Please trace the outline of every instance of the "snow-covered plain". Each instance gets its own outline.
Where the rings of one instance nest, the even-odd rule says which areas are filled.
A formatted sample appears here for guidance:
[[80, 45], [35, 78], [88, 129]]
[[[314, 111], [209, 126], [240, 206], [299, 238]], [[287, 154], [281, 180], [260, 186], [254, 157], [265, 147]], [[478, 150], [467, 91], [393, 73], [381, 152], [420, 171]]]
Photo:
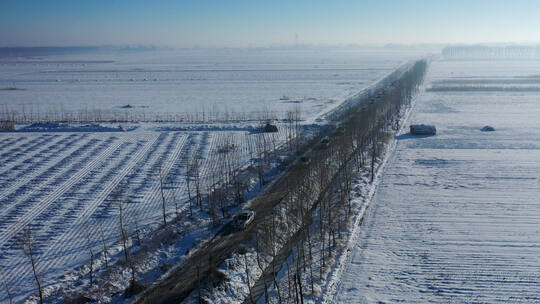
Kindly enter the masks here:
[[[251, 133], [254, 122], [231, 121], [215, 125], [204, 123], [129, 123], [137, 129], [127, 132], [38, 132], [0, 133], [0, 283], [5, 282], [16, 298], [21, 299], [36, 290], [29, 263], [17, 246], [17, 234], [29, 224], [37, 236], [38, 268], [44, 286], [51, 286], [66, 278], [62, 275], [89, 260], [88, 235], [98, 249], [101, 232], [110, 244], [119, 240], [118, 209], [113, 193], [121, 187], [130, 201], [125, 211], [131, 231], [136, 223], [151, 230], [161, 223], [161, 204], [158, 167], [163, 167], [167, 176], [165, 194], [167, 198], [169, 216], [174, 214], [174, 200], [187, 209], [185, 177], [187, 162], [192, 154], [200, 155], [203, 180], [210, 184], [212, 174], [219, 173], [220, 146], [225, 142], [232, 143], [240, 150], [240, 161], [247, 163], [252, 156], [248, 142], [261, 135]], [[223, 50], [211, 53], [203, 50], [153, 51], [121, 54], [111, 53], [27, 57], [0, 59], [0, 88], [15, 86], [18, 90], [0, 90], [0, 105], [21, 114], [54, 112], [80, 112], [94, 109], [123, 116], [127, 110], [150, 116], [157, 113], [232, 112], [283, 112], [299, 106], [305, 123], [310, 123], [345, 99], [390, 72], [414, 54], [398, 52], [335, 51]], [[285, 142], [286, 134], [282, 127], [274, 139], [278, 144]], [[0, 302], [7, 300], [7, 291], [0, 287]], [[130, 109], [121, 109], [126, 103], [135, 107]]]
[[[45, 284], [52, 283], [49, 279], [88, 260], [86, 232], [92, 237], [92, 242], [97, 244], [102, 230], [107, 241], [114, 242], [118, 240], [118, 208], [113, 193], [115, 189], [123, 188], [130, 201], [125, 211], [131, 228], [136, 217], [142, 227], [160, 223], [159, 170], [162, 166], [167, 175], [165, 195], [169, 203], [168, 211], [174, 213], [173, 200], [179, 200], [182, 208], [186, 208], [185, 175], [188, 159], [194, 153], [200, 156], [202, 179], [210, 181], [209, 173], [218, 171], [218, 162], [211, 160], [219, 158], [219, 142], [225, 136], [239, 147], [246, 147], [244, 133], [236, 132], [143, 132], [134, 133], [26, 134], [19, 136], [2, 135], [2, 152], [1, 191], [2, 217], [0, 238], [2, 271], [2, 278], [16, 291], [23, 294], [33, 289], [29, 265], [17, 247], [16, 236], [26, 225], [30, 225], [37, 236], [36, 246], [39, 250], [39, 268]], [[243, 148], [242, 159], [249, 159], [248, 150]]]
[[[418, 97], [408, 123], [428, 123], [437, 125], [437, 135], [430, 137], [413, 137], [407, 134], [397, 136], [397, 146], [386, 167], [376, 194], [368, 210], [357, 242], [346, 265], [334, 299], [334, 303], [509, 303], [529, 303], [540, 302], [539, 272], [540, 260], [540, 202], [540, 121], [537, 116], [539, 93], [503, 91], [506, 84], [533, 83], [540, 73], [540, 63], [533, 61], [432, 61], [426, 83], [428, 89], [434, 85], [461, 83], [479, 89], [473, 93], [467, 88], [456, 87], [450, 91], [427, 90]], [[496, 132], [483, 132], [479, 129], [486, 125], [494, 126]], [[482, 90], [481, 87], [499, 82], [498, 89]]]
[[[253, 49], [249, 50], [230, 49], [216, 50], [195, 49], [191, 50], [156, 50], [132, 52], [106, 51], [91, 55], [85, 54], [46, 56], [36, 56], [29, 58], [0, 58], [0, 90], [0, 104], [25, 113], [84, 112], [98, 110], [123, 117], [127, 113], [137, 113], [146, 118], [157, 116], [164, 117], [196, 112], [209, 114], [213, 112], [258, 113], [267, 111], [282, 114], [293, 106], [299, 106], [305, 117], [315, 116], [338, 104], [348, 96], [354, 94], [394, 68], [400, 63], [411, 56], [410, 52], [346, 50], [308, 50]], [[129, 109], [120, 108], [128, 104], [134, 107]], [[11, 87], [18, 90], [6, 90]]]

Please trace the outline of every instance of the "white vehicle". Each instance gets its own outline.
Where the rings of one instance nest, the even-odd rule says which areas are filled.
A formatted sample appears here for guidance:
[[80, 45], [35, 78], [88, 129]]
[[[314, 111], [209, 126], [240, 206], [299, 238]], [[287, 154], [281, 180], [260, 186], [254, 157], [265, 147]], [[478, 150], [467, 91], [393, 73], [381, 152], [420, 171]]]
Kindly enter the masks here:
[[240, 229], [244, 229], [253, 221], [255, 214], [255, 212], [250, 210], [244, 210], [234, 217], [233, 221], [233, 225], [238, 228]]
[[328, 136], [326, 136], [320, 141], [320, 145], [319, 146], [324, 149], [328, 148], [330, 144], [330, 140]]

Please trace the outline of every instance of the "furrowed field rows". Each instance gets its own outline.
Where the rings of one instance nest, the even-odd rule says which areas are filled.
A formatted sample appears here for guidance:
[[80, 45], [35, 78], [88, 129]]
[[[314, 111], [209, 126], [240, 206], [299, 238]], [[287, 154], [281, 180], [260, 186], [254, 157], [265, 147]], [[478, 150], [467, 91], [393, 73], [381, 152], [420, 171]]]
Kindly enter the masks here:
[[4, 189], [0, 193], [0, 207], [5, 198], [10, 202], [20, 195], [19, 190], [25, 190], [31, 186], [34, 187], [47, 176], [51, 174], [77, 154], [80, 148], [78, 144], [83, 138], [83, 136], [73, 134], [60, 140], [54, 145], [50, 147], [50, 150], [42, 151], [35, 155], [35, 159], [31, 159], [30, 166], [18, 172], [9, 172], [6, 175], [2, 174], [3, 177], [1, 182]]
[[[23, 140], [13, 134], [1, 139], [0, 144], [6, 146], [1, 153], [17, 153], [18, 157], [13, 159], [7, 154], [5, 160], [9, 167], [0, 180], [0, 206], [4, 206], [0, 213], [3, 220], [0, 224], [0, 265], [2, 269], [0, 278], [12, 286], [20, 286], [20, 290], [32, 290], [31, 267], [17, 245], [17, 235], [26, 227], [30, 227], [35, 234], [40, 271], [45, 278], [59, 278], [66, 269], [73, 269], [87, 260], [88, 235], [95, 244], [100, 243], [101, 233], [110, 246], [119, 240], [118, 219], [118, 194], [127, 197], [125, 213], [131, 228], [136, 220], [141, 227], [160, 225], [162, 221], [162, 201], [160, 189], [160, 171], [164, 178], [164, 190], [168, 222], [177, 212], [184, 212], [190, 206], [187, 198], [186, 175], [194, 156], [199, 159], [202, 191], [207, 192], [209, 188], [228, 172], [225, 162], [233, 162], [234, 167], [243, 167], [258, 157], [257, 144], [265, 143], [269, 149], [280, 147], [287, 134], [284, 127], [279, 133], [213, 132], [147, 132], [104, 134], [87, 133], [81, 134], [45, 134], [38, 136], [28, 136]], [[232, 148], [233, 154], [223, 150], [228, 147]], [[17, 148], [11, 147], [16, 142]]]
[[[146, 284], [161, 272], [151, 264], [168, 265], [182, 261], [187, 248], [196, 247], [213, 232], [208, 205], [213, 191], [239, 178], [249, 199], [259, 191], [260, 168], [269, 182], [280, 172], [276, 168], [281, 159], [288, 160], [290, 150], [273, 153], [273, 149], [280, 148], [291, 134], [292, 123], [282, 121], [297, 109], [309, 132], [325, 122], [314, 120], [410, 57], [392, 52], [382, 56], [377, 52], [359, 56], [336, 51], [339, 61], [326, 63], [328, 55], [288, 52], [279, 52], [268, 62], [268, 54], [236, 58], [229, 53], [209, 54], [190, 51], [184, 54], [163, 53], [163, 58], [174, 57], [173, 61], [153, 62], [128, 53], [105, 58], [90, 58], [86, 55], [67, 58], [42, 56], [0, 63], [0, 89], [3, 99], [2, 114], [14, 113], [17, 132], [0, 132], [0, 303], [9, 302], [8, 287], [14, 292], [14, 302], [33, 301], [27, 297], [34, 294], [36, 286], [29, 260], [20, 249], [20, 233], [30, 229], [36, 249], [37, 270], [45, 289], [46, 302], [61, 302], [65, 291], [88, 290], [89, 245], [100, 260], [94, 260], [94, 275], [103, 270], [102, 235], [111, 254], [109, 262], [122, 266], [118, 203], [122, 202], [126, 229], [133, 243], [136, 227], [141, 230], [144, 244], [151, 244], [147, 239], [160, 233], [163, 222], [161, 189], [165, 198], [167, 224], [181, 232], [174, 252], [157, 251], [140, 271], [141, 283]], [[195, 176], [188, 176], [196, 158], [203, 202], [201, 207], [188, 200], [187, 182], [190, 183], [191, 196], [195, 196]], [[259, 133], [258, 128], [270, 119], [280, 128], [278, 133]], [[220, 210], [220, 224], [230, 221], [229, 215], [242, 207], [231, 202], [230, 211]], [[125, 288], [122, 275], [108, 281], [115, 288]], [[120, 123], [128, 132], [114, 132]], [[191, 205], [195, 217], [187, 217]], [[25, 128], [37, 122], [38, 129]], [[299, 64], [295, 57], [306, 61]], [[160, 171], [164, 180], [161, 188]], [[247, 168], [250, 164], [263, 166]]]
[[[115, 241], [119, 233], [117, 228], [118, 224], [117, 213], [118, 208], [114, 203], [116, 198], [109, 196], [114, 187], [110, 187], [108, 193], [109, 198], [104, 195], [95, 201], [100, 201], [107, 200], [113, 203], [108, 206], [113, 209], [113, 216], [101, 218], [92, 217], [92, 221], [85, 225], [85, 222], [97, 208], [98, 204], [91, 204], [71, 227], [71, 231], [66, 232], [65, 236], [52, 245], [46, 255], [57, 256], [62, 256], [62, 260], [57, 259], [47, 264], [48, 269], [54, 269], [57, 267], [62, 267], [71, 260], [75, 259], [77, 254], [86, 249], [86, 240], [83, 233], [89, 233], [89, 235], [99, 235], [100, 231], [105, 231], [105, 238]], [[185, 141], [186, 136], [180, 136], [178, 132], [175, 136], [171, 136], [165, 143], [166, 136], [160, 136], [158, 145], [154, 144], [153, 147], [160, 147], [156, 149], [147, 147], [137, 158], [132, 161], [131, 168], [136, 168], [143, 163], [150, 157], [160, 155], [158, 158], [168, 154], [172, 158], [176, 157]], [[151, 215], [160, 213], [159, 196], [159, 185], [156, 180], [155, 186], [145, 195], [150, 199], [144, 199], [140, 203], [134, 202], [126, 206], [126, 213], [128, 218], [144, 214], [145, 218], [151, 219], [157, 217]], [[127, 179], [121, 180], [128, 175], [127, 172], [117, 179], [116, 185], [121, 184], [122, 187], [129, 185]], [[147, 178], [154, 178], [154, 171], [149, 171]]]
[[2, 168], [0, 172], [3, 175], [9, 173], [13, 170], [19, 169], [19, 167], [29, 163], [33, 156], [45, 148], [53, 145], [60, 136], [58, 135], [41, 135], [43, 136], [35, 137], [29, 141], [6, 152], [0, 151], [0, 164], [2, 164]]
[[[63, 194], [91, 170], [98, 165], [101, 160], [110, 156], [121, 144], [116, 138], [111, 137], [99, 145], [95, 146], [99, 140], [93, 139], [72, 153], [77, 155], [78, 160], [72, 162], [73, 155], [64, 158], [65, 161], [57, 163], [59, 168], [52, 169], [53, 176], [46, 176], [51, 173], [46, 173], [44, 178], [47, 179], [47, 183], [39, 192], [35, 191], [29, 191], [28, 195], [20, 197], [7, 208], [8, 212], [2, 212], [0, 216], [6, 220], [0, 224], [0, 246], [3, 246], [7, 241], [13, 237]], [[42, 185], [40, 177], [35, 182]], [[82, 169], [81, 164], [86, 164]], [[91, 145], [95, 147], [90, 149]]]
[[11, 139], [4, 142], [3, 141], [0, 147], [0, 148], [2, 152], [1, 157], [7, 157], [18, 150], [21, 145], [25, 144], [25, 143], [28, 139], [27, 137], [23, 136], [19, 137], [9, 138]]
[[211, 134], [207, 132], [204, 132], [201, 137], [200, 142], [197, 149], [195, 153], [199, 156], [200, 159], [203, 159], [200, 161], [201, 171], [201, 177], [203, 181], [209, 181], [208, 174], [207, 172], [209, 172], [207, 168], [211, 165], [208, 164], [208, 151], [212, 149], [212, 147], [208, 145], [210, 144], [214, 145], [214, 143], [211, 139]]
[[[131, 199], [137, 195], [129, 189], [140, 183], [137, 179], [142, 179], [145, 173], [141, 168], [144, 166], [150, 166], [149, 163], [150, 158], [158, 153], [160, 145], [163, 145], [167, 136], [164, 132], [155, 138], [151, 146], [146, 149], [144, 153], [139, 155], [139, 157], [135, 160], [131, 170], [126, 173], [121, 181], [121, 189], [123, 194]], [[109, 216], [114, 215], [118, 212], [118, 206], [115, 205], [117, 199], [113, 197], [108, 197], [99, 205], [97, 205], [90, 215], [94, 221], [100, 221], [105, 219]]]
[[[58, 199], [36, 217], [35, 221], [31, 225], [37, 236], [36, 244], [38, 248], [44, 248], [53, 240], [58, 236], [58, 231], [65, 231], [65, 228], [73, 221], [84, 204], [92, 201], [95, 197], [91, 194], [98, 193], [97, 191], [88, 191], [95, 187], [95, 183], [103, 183], [105, 178], [98, 178], [102, 175], [110, 177], [111, 173], [105, 175], [107, 171], [105, 167], [106, 164], [119, 159], [125, 154], [124, 151], [127, 151], [128, 156], [134, 152], [136, 148], [126, 149], [134, 144], [124, 143], [117, 148], [118, 154], [108, 159], [95, 169], [89, 172], [86, 176], [76, 183]], [[127, 160], [127, 157], [122, 157], [121, 161]], [[16, 249], [11, 246], [12, 251]]]
[[6, 160], [1, 160], [2, 165], [2, 169], [0, 172], [0, 174], [4, 177], [10, 176], [11, 177], [18, 173], [23, 176], [20, 172], [27, 169], [32, 166], [36, 166], [36, 164], [46, 160], [51, 148], [55, 147], [58, 143], [61, 136], [58, 135], [54, 136], [45, 136], [43, 141], [39, 140], [35, 147], [34, 147], [27, 153], [20, 155], [12, 161]]
[[[142, 143], [135, 144], [128, 141], [120, 140], [114, 136], [109, 136], [101, 140], [94, 138], [78, 143], [79, 147], [74, 151], [80, 151], [78, 157], [73, 157], [73, 150], [69, 155], [58, 162], [51, 172], [54, 172], [54, 177], [43, 176], [42, 180], [49, 183], [31, 196], [27, 195], [19, 199], [24, 205], [34, 202], [25, 213], [21, 211], [14, 213], [15, 218], [2, 223], [2, 253], [4, 268], [10, 268], [7, 272], [3, 273], [6, 279], [15, 279], [23, 276], [28, 272], [19, 268], [22, 256], [14, 247], [13, 237], [24, 224], [31, 222], [32, 228], [36, 231], [40, 252], [46, 251], [46, 244], [54, 245], [53, 241], [61, 236], [60, 232], [64, 231], [79, 218], [84, 208], [91, 203], [99, 204], [95, 197], [100, 193], [99, 189], [108, 183], [118, 184], [110, 181], [120, 180], [123, 176], [120, 168], [125, 168], [124, 176], [131, 168], [134, 161], [130, 162], [131, 155], [135, 154], [140, 155], [151, 146], [151, 142], [147, 140], [146, 147], [141, 149]], [[55, 260], [53, 257], [42, 254], [40, 258], [44, 261]], [[22, 207], [9, 204], [12, 210], [16, 210]], [[35, 179], [36, 186], [40, 186], [39, 179]], [[72, 135], [64, 137], [68, 138]]]
[[[147, 154], [139, 164], [135, 166], [136, 170], [126, 181], [122, 183], [125, 187], [126, 195], [135, 197], [131, 206], [126, 207], [126, 215], [131, 216], [139, 216], [144, 215], [140, 222], [144, 223], [159, 222], [161, 218], [161, 204], [159, 179], [160, 169], [166, 177], [172, 165], [179, 156], [181, 150], [186, 141], [187, 136], [180, 133], [173, 133], [166, 136], [160, 135], [162, 142], [159, 146], [154, 146], [153, 151]], [[117, 210], [117, 205], [113, 207]], [[113, 226], [118, 223], [112, 223]]]
[[0, 141], [0, 152], [1, 150], [3, 154], [6, 151], [3, 151], [5, 148], [15, 144], [17, 140], [21, 141], [27, 138], [23, 137], [9, 137], [1, 140]]
[[[25, 208], [18, 205], [24, 205], [28, 206], [32, 201], [39, 200], [40, 197], [54, 190], [63, 180], [67, 179], [64, 173], [71, 173], [78, 168], [78, 163], [80, 159], [88, 159], [92, 157], [92, 152], [98, 152], [105, 147], [108, 143], [103, 143], [90, 150], [90, 147], [95, 144], [97, 140], [85, 140], [80, 142], [81, 146], [73, 145], [63, 154], [59, 154], [64, 156], [54, 162], [45, 169], [31, 174], [17, 183], [8, 188], [5, 194], [10, 194], [0, 196], [0, 206], [5, 207], [0, 214], [4, 219], [8, 219], [12, 217], [16, 217], [22, 213], [19, 208]], [[0, 232], [4, 228], [6, 223], [0, 223]]]
[[[538, 161], [540, 150], [536, 143], [540, 137], [538, 120], [529, 115], [537, 109], [537, 94], [508, 92], [493, 94], [488, 92], [472, 94], [429, 90], [420, 93], [410, 117], [411, 122], [437, 122], [437, 135], [430, 137], [399, 137], [394, 154], [390, 158], [360, 232], [336, 294], [335, 303], [348, 302], [493, 303], [539, 303], [540, 288], [538, 232], [540, 228], [539, 180], [540, 168]], [[428, 79], [432, 84], [442, 81], [501, 81], [507, 78], [520, 79], [539, 69], [538, 64], [518, 61], [432, 61]], [[495, 124], [495, 132], [481, 132], [482, 125]]]
[[[194, 151], [197, 147], [199, 134], [193, 133], [186, 138], [186, 142], [183, 146], [170, 170], [168, 175], [164, 182], [167, 190], [165, 193], [167, 201], [180, 198], [182, 202], [186, 200], [186, 188], [185, 177], [189, 167], [189, 163]], [[186, 204], [179, 207], [182, 209], [186, 207]]]
[[[89, 173], [89, 184], [83, 189], [78, 190], [74, 187], [74, 194], [88, 194], [87, 189], [95, 196], [85, 198], [82, 202], [74, 201], [66, 206], [68, 216], [66, 224], [62, 224], [64, 233], [56, 236], [42, 254], [43, 257], [47, 257], [42, 267], [52, 272], [66, 265], [76, 266], [82, 252], [86, 251], [86, 235], [95, 236], [104, 231], [106, 239], [114, 239], [110, 236], [117, 231], [111, 225], [117, 224], [115, 217], [109, 217], [98, 223], [89, 221], [91, 216], [104, 201], [115, 201], [110, 195], [132, 169], [139, 163], [143, 156], [147, 155], [156, 142], [156, 137], [152, 135], [152, 138], [140, 140], [135, 144], [130, 142], [124, 143], [119, 152]], [[26, 277], [23, 273], [17, 273], [14, 268], [12, 275], [12, 280], [18, 283]], [[57, 222], [65, 221], [66, 217], [58, 218]], [[23, 262], [22, 257], [19, 256], [17, 264]], [[29, 268], [24, 272], [30, 272]], [[52, 229], [53, 234], [56, 229]]]
[[282, 127], [278, 133], [258, 133], [252, 134], [241, 132], [214, 132], [205, 137], [204, 135], [199, 149], [197, 153], [203, 159], [201, 162], [201, 172], [202, 179], [206, 181], [205, 187], [209, 187], [215, 182], [216, 178], [226, 173], [224, 165], [226, 160], [229, 156], [228, 147], [232, 150], [236, 150], [237, 155], [231, 161], [235, 163], [233, 167], [239, 168], [250, 163], [252, 159], [256, 159], [258, 157], [256, 149], [256, 142], [259, 141], [268, 145], [269, 151], [279, 148], [280, 145], [285, 142], [287, 132]]

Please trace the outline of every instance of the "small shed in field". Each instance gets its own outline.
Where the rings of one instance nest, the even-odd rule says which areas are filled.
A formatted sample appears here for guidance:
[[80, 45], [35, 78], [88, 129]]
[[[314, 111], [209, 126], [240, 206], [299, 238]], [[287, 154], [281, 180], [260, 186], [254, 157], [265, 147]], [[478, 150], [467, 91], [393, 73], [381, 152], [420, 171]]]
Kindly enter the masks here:
[[278, 132], [278, 130], [277, 126], [269, 123], [268, 123], [263, 127], [263, 131], [266, 132], [270, 132], [268, 133], [274, 132]]

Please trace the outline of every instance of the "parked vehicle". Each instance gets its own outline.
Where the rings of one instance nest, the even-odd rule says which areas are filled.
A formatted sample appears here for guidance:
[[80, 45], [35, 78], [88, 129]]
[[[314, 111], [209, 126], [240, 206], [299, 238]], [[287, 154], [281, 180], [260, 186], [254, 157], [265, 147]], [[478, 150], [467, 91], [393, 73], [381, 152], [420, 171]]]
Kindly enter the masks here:
[[311, 161], [309, 157], [307, 156], [303, 156], [301, 157], [300, 157], [299, 161], [299, 165], [302, 167], [308, 167]]
[[336, 131], [336, 135], [343, 135], [345, 132], [345, 127], [341, 126], [339, 127], [338, 127]]
[[241, 229], [246, 229], [249, 224], [254, 220], [255, 212], [250, 210], [243, 210], [233, 218], [233, 224], [236, 228]]
[[436, 127], [433, 125], [428, 125], [420, 124], [418, 125], [410, 125], [410, 133], [413, 135], [435, 135], [436, 133]]
[[319, 148], [325, 149], [329, 147], [330, 143], [330, 138], [327, 136], [325, 136], [320, 142], [319, 146], [321, 147]]

